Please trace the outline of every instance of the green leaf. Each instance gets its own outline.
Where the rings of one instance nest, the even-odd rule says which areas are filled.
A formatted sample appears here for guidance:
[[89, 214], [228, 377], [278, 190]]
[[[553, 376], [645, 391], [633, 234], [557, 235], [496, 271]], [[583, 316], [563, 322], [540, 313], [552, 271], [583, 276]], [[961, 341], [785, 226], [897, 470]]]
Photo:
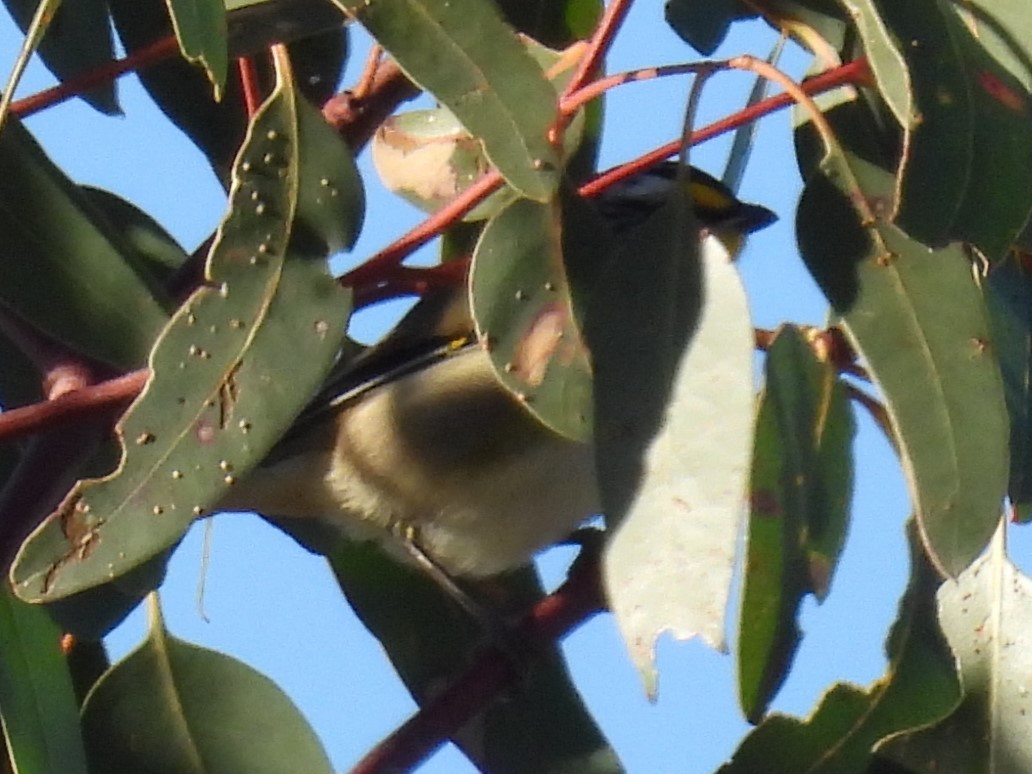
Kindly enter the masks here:
[[[889, 416], [895, 430], [920, 531], [933, 560], [946, 574], [957, 575], [983, 550], [993, 531], [1008, 474], [1008, 427], [1002, 380], [992, 347], [986, 311], [965, 252], [958, 245], [932, 251], [874, 215], [874, 207], [892, 199], [895, 181], [887, 170], [838, 145], [827, 152], [808, 181], [797, 213], [799, 247], [808, 267], [830, 302], [886, 399]], [[840, 113], [835, 121], [837, 126], [856, 113]]]
[[519, 31], [547, 46], [554, 48], [564, 48], [579, 40], [588, 38], [594, 30], [601, 15], [603, 4], [602, 0], [498, 0], [497, 4], [508, 22]]
[[488, 351], [498, 379], [544, 424], [565, 437], [586, 442], [592, 435], [592, 373], [590, 358], [573, 315], [571, 291], [565, 271], [562, 233], [558, 203], [548, 205], [520, 199], [505, 207], [485, 228], [474, 252], [470, 281], [472, 310], [480, 340], [492, 342]]
[[663, 208], [626, 236], [590, 299], [584, 330], [594, 359], [597, 463], [603, 506], [612, 535], [604, 556], [604, 581], [610, 605], [649, 693], [655, 693], [654, 650], [655, 639], [665, 630], [683, 640], [699, 634], [712, 647], [724, 648], [724, 620], [746, 490], [753, 429], [753, 336], [744, 289], [723, 245], [714, 237], [701, 244], [684, 190], [678, 187]]
[[914, 771], [934, 771], [943, 774], [1018, 774], [1032, 770], [1032, 737], [1029, 733], [1029, 691], [1027, 682], [1032, 656], [1025, 644], [1032, 618], [1032, 581], [1010, 562], [1005, 553], [1003, 525], [989, 552], [952, 583], [944, 583], [938, 594], [939, 617], [944, 633], [958, 661], [964, 698], [954, 712], [936, 725], [888, 740], [878, 752]]
[[323, 747], [295, 705], [272, 681], [243, 663], [218, 652], [204, 649], [173, 637], [165, 629], [154, 600], [152, 604], [152, 622], [148, 638], [100, 679], [88, 695], [82, 711], [82, 725], [91, 774], [146, 772], [150, 774], [279, 774], [290, 771], [330, 774], [333, 770]]
[[955, 708], [961, 692], [952, 656], [936, 622], [934, 595], [941, 581], [935, 570], [924, 558], [914, 529], [910, 529], [911, 545], [911, 578], [886, 645], [889, 665], [887, 673], [865, 690], [842, 682], [829, 689], [814, 712], [805, 721], [779, 714], [770, 716], [745, 738], [730, 762], [720, 769], [718, 774], [800, 774], [866, 774], [872, 761], [872, 746], [889, 735], [936, 722]]
[[154, 282], [148, 282], [149, 271], [132, 248], [123, 242], [82, 191], [57, 168], [19, 122], [11, 116], [0, 137], [0, 229], [4, 235], [0, 248], [3, 281], [0, 285], [0, 299], [36, 327], [78, 352], [125, 370], [141, 367], [153, 340], [167, 321], [163, 295]]
[[934, 0], [901, 3], [872, 1], [858, 2], [858, 22], [879, 87], [906, 133], [900, 169], [896, 221], [913, 238], [935, 247], [957, 239], [975, 244], [992, 262], [1002, 257], [1032, 215], [1032, 195], [1025, 183], [1032, 174], [1032, 105], [1027, 88], [1029, 73], [1025, 58], [1024, 83], [1009, 70], [998, 47], [986, 45], [965, 23], [955, 5]]
[[[290, 43], [304, 38], [308, 39], [336, 29], [338, 38], [342, 38], [340, 31], [345, 22], [345, 17], [331, 0], [249, 0], [243, 3], [239, 0], [226, 0], [229, 52], [234, 57], [248, 56], [264, 52], [273, 44], [279, 42]], [[300, 74], [304, 68], [300, 62], [291, 60], [295, 68]]]
[[[386, 187], [427, 212], [433, 213], [445, 206], [488, 173], [491, 167], [481, 142], [469, 133], [450, 110], [441, 106], [430, 109], [411, 111], [388, 118], [375, 133], [371, 146], [374, 164]], [[521, 43], [550, 77], [550, 82], [558, 94], [572, 78], [578, 59], [542, 46], [531, 39], [521, 39]], [[510, 186], [491, 195], [463, 217], [466, 222], [491, 218], [519, 195]], [[585, 111], [580, 111], [563, 133], [563, 153], [568, 158], [577, 154], [584, 135]]]
[[1026, 256], [1014, 255], [993, 267], [983, 285], [992, 328], [992, 347], [1001, 367], [1010, 427], [1010, 473], [1007, 493], [1011, 501], [1023, 512], [1032, 504], [1032, 265]]
[[820, 361], [798, 327], [782, 326], [768, 351], [765, 388], [758, 411], [751, 483], [751, 512], [740, 621], [738, 668], [740, 702], [748, 720], [756, 723], [786, 677], [801, 635], [795, 619], [802, 599], [808, 592], [824, 600], [845, 538], [852, 481], [851, 446], [855, 429], [847, 396], [832, 364]]
[[133, 204], [110, 192], [82, 185], [81, 189], [93, 206], [100, 212], [126, 245], [134, 250], [141, 266], [146, 266], [149, 276], [153, 277], [161, 287], [169, 287], [178, 270], [190, 257], [170, 234], [156, 221]]
[[181, 52], [186, 60], [203, 67], [214, 89], [215, 99], [221, 98], [228, 68], [226, 9], [223, 0], [167, 0], [167, 5]]
[[[349, 601], [364, 624], [381, 643], [408, 689], [421, 706], [467, 670], [473, 653], [480, 652], [486, 632], [426, 573], [391, 560], [373, 544], [344, 542], [330, 556], [331, 566]], [[488, 704], [453, 740], [479, 768], [497, 774], [562, 771], [607, 774], [623, 771], [618, 760], [586, 708], [568, 674], [557, 646], [552, 647], [541, 657], [524, 664], [524, 672], [504, 698]], [[463, 583], [486, 613], [501, 622], [527, 610], [543, 593], [534, 571], [523, 569], [489, 581]], [[522, 642], [503, 640], [499, 645], [520, 650]], [[508, 630], [500, 626], [494, 635], [505, 637]]]
[[[308, 34], [329, 29], [335, 44], [326, 50], [321, 35], [297, 41], [290, 48], [301, 91], [318, 105], [324, 101], [339, 79], [346, 48], [344, 33], [338, 29], [342, 18], [338, 9], [326, 0], [268, 0], [229, 12], [227, 20], [230, 51], [234, 56], [264, 54], [271, 43], [295, 40]], [[227, 187], [233, 161], [246, 133], [247, 119], [239, 78], [229, 78], [221, 101], [215, 101], [210, 83], [202, 71], [179, 57], [172, 57], [137, 72], [141, 82], [161, 110], [206, 156], [217, 174]], [[172, 34], [173, 30], [164, 0], [108, 0], [115, 28], [127, 52], [132, 54]], [[256, 57], [263, 93], [274, 88], [274, 77], [264, 57]]]
[[[39, 46], [40, 57], [57, 79], [63, 82], [111, 64], [114, 57], [106, 0], [71, 0], [61, 4]], [[82, 98], [95, 109], [106, 114], [120, 114], [114, 80], [109, 80], [81, 94]], [[37, 7], [44, 0], [4, 0], [5, 5], [22, 32], [26, 31]]]
[[151, 357], [152, 376], [145, 390], [116, 428], [123, 445], [122, 465], [107, 477], [80, 482], [23, 546], [11, 572], [21, 597], [35, 601], [58, 599], [102, 583], [127, 571], [176, 542], [192, 521], [212, 506], [233, 482], [261, 459], [317, 389], [337, 353], [349, 311], [349, 297], [329, 275], [325, 256], [353, 242], [361, 219], [362, 193], [350, 152], [313, 107], [296, 95], [286, 60], [281, 59], [281, 83], [256, 116], [237, 163], [230, 208], [209, 257], [205, 284], [184, 303], [160, 338]]
[[60, 646], [61, 632], [42, 609], [30, 606], [14, 597], [5, 587], [0, 593], [0, 705], [7, 751], [14, 771], [25, 773], [86, 774], [86, 760], [79, 728], [77, 703], [68, 669]]
[[482, 141], [489, 159], [515, 189], [528, 198], [543, 202], [552, 198], [559, 181], [559, 162], [547, 135], [556, 115], [555, 92], [492, 3], [473, 0], [333, 0], [364, 25], [412, 79], [452, 111], [470, 133]]
[[742, 19], [754, 18], [757, 14], [740, 0], [710, 0], [702, 4], [696, 0], [668, 0], [665, 6], [665, 15], [667, 23], [682, 39], [705, 56], [712, 55], [725, 38], [732, 23]]

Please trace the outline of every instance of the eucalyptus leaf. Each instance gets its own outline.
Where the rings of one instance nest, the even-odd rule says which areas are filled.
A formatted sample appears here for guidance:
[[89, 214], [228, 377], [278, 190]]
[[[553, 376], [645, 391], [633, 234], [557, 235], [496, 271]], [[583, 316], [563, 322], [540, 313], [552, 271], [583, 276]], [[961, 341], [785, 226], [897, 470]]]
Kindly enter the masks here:
[[[317, 389], [337, 354], [349, 312], [349, 296], [329, 276], [326, 255], [353, 243], [361, 220], [362, 194], [351, 153], [314, 108], [297, 96], [286, 59], [279, 59], [280, 85], [254, 118], [247, 142], [238, 157], [230, 207], [208, 259], [206, 282], [181, 306], [160, 338], [151, 357], [152, 376], [146, 388], [116, 428], [124, 449], [120, 467], [104, 478], [81, 481], [24, 545], [11, 571], [20, 596], [35, 601], [59, 599], [115, 578], [174, 544], [194, 519], [206, 513], [235, 481], [262, 458]], [[284, 378], [284, 362], [291, 363], [289, 379]]]
[[177, 639], [167, 631], [153, 600], [150, 633], [143, 643], [101, 677], [87, 697], [82, 710], [82, 725], [91, 774], [123, 774], [130, 771], [152, 774], [281, 774], [287, 771], [332, 774], [333, 769], [324, 749], [295, 705], [273, 682], [247, 665], [228, 656]]
[[335, 0], [339, 6], [361, 23], [396, 60], [409, 77], [449, 108], [471, 134], [483, 142], [486, 154], [510, 184], [525, 197], [545, 202], [555, 193], [559, 178], [559, 162], [547, 134], [556, 114], [556, 95], [541, 70], [500, 16], [494, 4], [475, 0], [381, 0], [371, 3], [360, 0]]

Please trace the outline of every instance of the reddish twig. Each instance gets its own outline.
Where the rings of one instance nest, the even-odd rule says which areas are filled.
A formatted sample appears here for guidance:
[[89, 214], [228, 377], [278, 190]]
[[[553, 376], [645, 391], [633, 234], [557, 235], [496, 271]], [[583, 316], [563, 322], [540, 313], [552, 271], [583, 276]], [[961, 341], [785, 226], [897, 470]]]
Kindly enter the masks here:
[[634, 0], [612, 0], [606, 9], [573, 76], [562, 93], [560, 103], [589, 83], [594, 76], [600, 69], [601, 63]]
[[70, 422], [92, 414], [99, 410], [126, 404], [138, 395], [144, 386], [149, 375], [149, 369], [140, 369], [104, 382], [68, 391], [53, 399], [5, 411], [0, 416], [0, 442], [6, 442]]
[[[728, 132], [792, 104], [794, 100], [788, 93], [781, 93], [763, 100], [732, 115], [693, 132], [689, 142], [694, 145]], [[636, 159], [633, 165], [622, 165], [605, 172], [580, 188], [579, 193], [583, 196], [591, 197], [611, 186], [678, 153], [682, 144], [680, 140], [674, 140]], [[860, 59], [821, 74], [803, 82], [800, 89], [811, 95], [825, 92], [844, 85], [857, 85], [866, 83], [870, 77], [870, 71], [865, 59]]]
[[485, 198], [503, 186], [503, 178], [497, 170], [492, 170], [447, 205], [390, 245], [341, 277], [339, 281], [343, 286], [354, 287], [376, 283], [385, 272], [398, 266], [414, 251], [438, 236], [448, 227], [473, 209]]
[[[502, 692], [519, 679], [508, 655], [493, 646], [482, 654], [460, 679], [437, 696], [374, 748], [351, 770], [351, 774], [378, 774], [411, 770], [457, 732]], [[540, 653], [592, 616], [605, 609], [598, 572], [598, 560], [576, 562], [566, 583], [559, 589], [536, 604], [515, 629], [514, 636], [517, 641]]]
[[329, 100], [322, 108], [324, 118], [345, 140], [351, 149], [356, 153], [370, 140], [376, 130], [397, 107], [401, 103], [418, 95], [421, 91], [407, 77], [393, 61], [382, 61], [368, 81], [360, 81], [355, 89], [342, 92]]
[[455, 286], [463, 282], [469, 269], [470, 258], [468, 257], [447, 261], [441, 264], [429, 267], [414, 267], [398, 266], [391, 269], [375, 283], [355, 287], [353, 304], [356, 310], [366, 307], [384, 300], [404, 295], [422, 296], [436, 288]]
[[178, 42], [174, 36], [169, 36], [143, 47], [124, 58], [97, 68], [58, 85], [12, 103], [11, 113], [23, 118], [86, 92], [100, 85], [113, 81], [129, 72], [141, 69], [171, 57], [179, 51]]
[[240, 57], [237, 61], [240, 80], [244, 103], [248, 118], [252, 118], [257, 113], [262, 101], [257, 68], [252, 57]]
[[[841, 329], [836, 326], [824, 329], [811, 326], [800, 326], [804, 331], [808, 341], [820, 359], [831, 364], [838, 371], [870, 382], [870, 376], [866, 370], [856, 362], [857, 354], [845, 337]], [[760, 328], [754, 328], [755, 349], [768, 352], [778, 332]]]
[[351, 91], [352, 96], [358, 100], [362, 100], [366, 99], [376, 82], [377, 73], [382, 63], [383, 49], [379, 44], [374, 43], [371, 47], [363, 70], [355, 86]]
[[[413, 252], [436, 237], [503, 184], [503, 179], [496, 170], [492, 170], [447, 206], [378, 253], [340, 278], [340, 284], [351, 287], [376, 286], [384, 275], [398, 266]], [[781, 94], [762, 101], [731, 116], [692, 133], [691, 143], [695, 144], [735, 129], [742, 125], [793, 103], [791, 95]], [[592, 197], [612, 185], [678, 152], [682, 142], [674, 141], [639, 158], [632, 163], [615, 168], [590, 181], [579, 189], [581, 196]], [[809, 80], [801, 87], [808, 93], [817, 93], [855, 82], [868, 72], [865, 61], [860, 64], [852, 63]], [[635, 72], [646, 73], [680, 74], [713, 68], [720, 63], [686, 64]], [[598, 81], [609, 88], [640, 76], [626, 73]], [[570, 105], [582, 105], [581, 96], [585, 89], [570, 96]], [[586, 89], [596, 89], [592, 83]]]

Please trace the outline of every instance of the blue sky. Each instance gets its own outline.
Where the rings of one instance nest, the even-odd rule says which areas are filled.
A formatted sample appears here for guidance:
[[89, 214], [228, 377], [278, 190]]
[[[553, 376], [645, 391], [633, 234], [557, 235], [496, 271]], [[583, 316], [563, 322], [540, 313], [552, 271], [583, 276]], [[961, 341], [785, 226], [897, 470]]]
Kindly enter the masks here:
[[[255, 517], [236, 515], [216, 518], [211, 532], [206, 570], [202, 564], [204, 525], [195, 527], [174, 557], [162, 596], [167, 623], [176, 636], [232, 654], [274, 679], [299, 705], [324, 742], [337, 769], [344, 770], [416, 709], [376, 643], [353, 617], [325, 565]], [[729, 756], [748, 727], [737, 708], [733, 659], [697, 644], [662, 640], [659, 646], [660, 697], [649, 705], [609, 618], [602, 615], [570, 636], [564, 645], [578, 686], [630, 772], [708, 772]], [[903, 482], [892, 451], [860, 410], [856, 447], [857, 481], [850, 537], [830, 596], [823, 606], [805, 603], [801, 623], [805, 634], [793, 671], [774, 708], [805, 715], [833, 681], [842, 679], [867, 684], [884, 670], [883, 642], [908, 574], [903, 528], [909, 507]], [[77, 100], [54, 108], [26, 122], [54, 159], [77, 181], [111, 189], [155, 216], [189, 250], [210, 233], [224, 213], [225, 197], [198, 151], [159, 114], [132, 76], [119, 83], [125, 118], [104, 118]], [[755, 325], [774, 328], [782, 320], [820, 324], [826, 308], [798, 258], [794, 238], [794, 212], [801, 185], [794, 161], [788, 112], [763, 119], [741, 196], [779, 212], [781, 221], [754, 237], [739, 264], [749, 290]], [[608, 100], [601, 165], [604, 169], [677, 137], [690, 82], [680, 78], [623, 87]], [[609, 71], [690, 60], [696, 57], [663, 23], [659, 3], [641, 3], [636, 6], [609, 60]], [[367, 180], [372, 214], [355, 251], [334, 263], [341, 271], [389, 242], [419, 220], [419, 213], [381, 190], [365, 153], [360, 161]], [[729, 114], [744, 104], [752, 81], [744, 74], [717, 75], [706, 88], [700, 123]], [[761, 24], [738, 28], [718, 54], [752, 53], [765, 57], [776, 36]], [[720, 176], [730, 140], [718, 140], [692, 150], [692, 162]], [[109, 640], [113, 656], [122, 655], [143, 636], [144, 618], [137, 612]], [[454, 774], [473, 770], [457, 752], [445, 749], [419, 771]], [[368, 338], [382, 331], [398, 308], [387, 304], [355, 321]], [[18, 40], [13, 23], [0, 19], [0, 71], [12, 64]], [[547, 583], [558, 584], [572, 552], [558, 548], [542, 560]], [[18, 93], [22, 97], [53, 83], [51, 75], [34, 63]], [[798, 78], [806, 68], [807, 57], [791, 47], [781, 64]], [[356, 34], [347, 84], [362, 64], [366, 43]], [[1019, 564], [1029, 555], [1029, 538], [1018, 529], [1011, 550]], [[197, 593], [202, 574], [205, 586], [202, 618]], [[729, 615], [733, 638], [735, 609]]]

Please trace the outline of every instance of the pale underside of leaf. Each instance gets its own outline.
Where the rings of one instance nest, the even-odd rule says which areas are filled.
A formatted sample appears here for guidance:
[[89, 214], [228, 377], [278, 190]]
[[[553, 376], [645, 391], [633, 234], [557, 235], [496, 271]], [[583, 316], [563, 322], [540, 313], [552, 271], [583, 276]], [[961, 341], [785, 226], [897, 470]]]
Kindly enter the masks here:
[[665, 421], [648, 449], [638, 493], [612, 538], [605, 556], [604, 576], [611, 607], [650, 695], [655, 693], [654, 645], [659, 635], [667, 630], [680, 640], [698, 636], [717, 649], [725, 649], [725, 615], [745, 500], [753, 432], [753, 340], [746, 297], [736, 270], [712, 239], [702, 249], [705, 300], [699, 325], [677, 372]]

